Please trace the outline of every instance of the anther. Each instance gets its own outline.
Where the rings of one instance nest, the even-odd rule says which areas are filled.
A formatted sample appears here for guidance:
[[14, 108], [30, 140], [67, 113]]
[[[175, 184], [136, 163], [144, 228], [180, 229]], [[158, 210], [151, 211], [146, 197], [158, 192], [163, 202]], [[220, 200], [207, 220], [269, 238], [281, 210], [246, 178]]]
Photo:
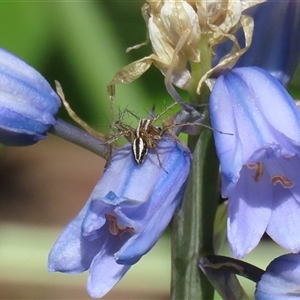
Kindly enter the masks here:
[[261, 162], [256, 162], [258, 163], [252, 163], [247, 165], [248, 168], [252, 170], [255, 170], [255, 175], [253, 177], [254, 181], [257, 182], [262, 178], [264, 172], [263, 165]]
[[123, 234], [123, 233], [128, 231], [131, 234], [135, 234], [135, 232], [134, 228], [130, 227], [127, 227], [122, 225], [117, 222], [116, 216], [112, 213], [106, 213], [107, 218], [109, 223], [109, 231], [110, 231], [112, 235], [117, 235], [119, 236]]
[[295, 184], [295, 183], [289, 180], [286, 176], [278, 174], [277, 174], [273, 176], [270, 181], [272, 183], [275, 185], [278, 183], [279, 183], [285, 188], [292, 188]]

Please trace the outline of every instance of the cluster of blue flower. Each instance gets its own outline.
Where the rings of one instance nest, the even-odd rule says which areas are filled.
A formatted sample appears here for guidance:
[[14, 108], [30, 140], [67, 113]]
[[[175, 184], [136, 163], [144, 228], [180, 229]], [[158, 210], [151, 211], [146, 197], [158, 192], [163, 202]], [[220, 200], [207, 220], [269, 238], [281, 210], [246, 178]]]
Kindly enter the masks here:
[[[247, 13], [253, 17], [255, 25], [251, 47], [238, 61], [234, 68], [222, 71], [216, 79], [209, 98], [209, 110], [212, 127], [231, 134], [223, 134], [217, 130], [213, 131], [217, 153], [220, 162], [222, 181], [222, 198], [228, 198], [227, 238], [235, 258], [242, 258], [257, 246], [265, 232], [278, 244], [292, 253], [275, 259], [269, 266], [257, 284], [256, 299], [289, 299], [299, 294], [300, 248], [300, 187], [299, 183], [300, 153], [300, 110], [285, 88], [296, 68], [300, 53], [300, 1], [269, 1], [251, 8]], [[190, 170], [192, 155], [187, 147], [175, 140], [161, 140], [156, 147], [159, 154], [159, 160], [156, 152], [151, 150], [142, 165], [137, 165], [132, 155], [131, 146], [127, 144], [114, 154], [104, 173], [81, 212], [61, 233], [49, 255], [49, 270], [74, 274], [89, 270], [88, 291], [92, 297], [100, 297], [106, 294], [140, 258], [152, 248], [164, 231], [182, 200]], [[6, 145], [21, 146], [31, 145], [44, 138], [51, 127], [55, 128], [57, 120], [55, 116], [60, 106], [60, 99], [47, 82], [39, 73], [18, 58], [4, 50], [0, 49], [0, 142]], [[227, 53], [231, 42], [225, 42], [217, 47], [214, 65]], [[235, 35], [240, 44], [244, 43], [243, 31], [237, 31]]]

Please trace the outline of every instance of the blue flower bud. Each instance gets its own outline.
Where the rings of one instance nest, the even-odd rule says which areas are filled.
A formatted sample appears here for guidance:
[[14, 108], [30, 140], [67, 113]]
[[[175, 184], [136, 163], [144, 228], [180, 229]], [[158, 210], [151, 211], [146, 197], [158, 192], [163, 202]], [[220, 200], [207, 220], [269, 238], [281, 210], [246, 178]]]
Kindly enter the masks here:
[[260, 281], [257, 283], [255, 295], [255, 300], [267, 300], [271, 299], [276, 300], [280, 300], [284, 299], [286, 300], [299, 299], [300, 295], [300, 254], [299, 253], [295, 254], [286, 254], [279, 257], [273, 260], [268, 266]]
[[60, 106], [60, 100], [49, 84], [41, 74], [21, 60], [12, 54], [0, 48], [0, 143], [12, 146], [25, 146], [33, 144], [46, 137], [46, 133], [50, 126], [56, 124], [55, 116]]

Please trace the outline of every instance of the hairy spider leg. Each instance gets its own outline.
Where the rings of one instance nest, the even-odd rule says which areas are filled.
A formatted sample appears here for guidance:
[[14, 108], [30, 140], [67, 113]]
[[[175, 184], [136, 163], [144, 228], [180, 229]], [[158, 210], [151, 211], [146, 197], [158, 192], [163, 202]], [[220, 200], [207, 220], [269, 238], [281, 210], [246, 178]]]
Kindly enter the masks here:
[[166, 126], [162, 128], [162, 133], [160, 134], [163, 134], [167, 132], [172, 135], [169, 130], [176, 127], [193, 126], [200, 126], [217, 132], [221, 134], [232, 135], [234, 134], [230, 133], [229, 133], [221, 131], [217, 129], [211, 127], [211, 126], [201, 123], [194, 122], [196, 123], [189, 122], [186, 122], [184, 123], [178, 124], [174, 124]]
[[106, 142], [106, 144], [110, 144], [119, 139], [122, 137], [124, 137], [131, 143], [132, 143], [135, 137], [134, 131], [136, 130], [132, 127], [121, 122], [118, 121], [110, 127], [115, 132]]

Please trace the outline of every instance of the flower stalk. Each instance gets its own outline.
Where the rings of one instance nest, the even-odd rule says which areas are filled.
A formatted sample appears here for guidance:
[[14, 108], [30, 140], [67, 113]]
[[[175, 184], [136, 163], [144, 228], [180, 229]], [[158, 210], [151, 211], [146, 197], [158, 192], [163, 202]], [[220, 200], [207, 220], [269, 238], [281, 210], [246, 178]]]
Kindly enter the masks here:
[[98, 138], [83, 130], [58, 118], [56, 124], [50, 128], [48, 132], [70, 142], [86, 149], [106, 159], [113, 150], [110, 145], [105, 144], [105, 141]]
[[193, 160], [187, 188], [181, 209], [173, 219], [172, 224], [172, 277], [171, 289], [172, 299], [213, 299], [214, 290], [204, 274], [200, 272], [197, 264], [200, 258], [209, 254], [213, 254], [213, 238], [214, 220], [217, 208], [219, 195], [215, 188], [218, 184], [218, 178], [219, 166], [214, 147], [212, 131], [208, 130], [203, 130], [198, 137], [189, 136], [188, 145], [193, 153]]

